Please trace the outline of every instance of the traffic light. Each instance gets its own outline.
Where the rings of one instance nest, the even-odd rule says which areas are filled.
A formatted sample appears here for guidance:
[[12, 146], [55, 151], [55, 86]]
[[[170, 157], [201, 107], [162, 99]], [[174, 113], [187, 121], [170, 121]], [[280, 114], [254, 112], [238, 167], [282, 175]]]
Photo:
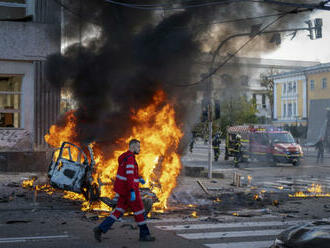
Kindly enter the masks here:
[[202, 102], [202, 113], [201, 120], [202, 122], [206, 122], [208, 119], [208, 101], [205, 99], [203, 99]]
[[322, 38], [322, 28], [323, 22], [321, 18], [317, 18], [314, 20], [315, 32], [315, 37], [316, 39], [321, 38]]
[[306, 21], [305, 22], [308, 26], [308, 30], [310, 34], [308, 35], [312, 41], [313, 39], [314, 41], [314, 30], [313, 25], [311, 20]]
[[221, 115], [220, 110], [220, 101], [218, 100], [213, 101], [215, 102], [215, 109], [214, 107], [215, 111], [215, 119], [219, 119]]
[[276, 45], [280, 45], [281, 43], [281, 37], [280, 33], [274, 33], [270, 40], [271, 43], [275, 43]]

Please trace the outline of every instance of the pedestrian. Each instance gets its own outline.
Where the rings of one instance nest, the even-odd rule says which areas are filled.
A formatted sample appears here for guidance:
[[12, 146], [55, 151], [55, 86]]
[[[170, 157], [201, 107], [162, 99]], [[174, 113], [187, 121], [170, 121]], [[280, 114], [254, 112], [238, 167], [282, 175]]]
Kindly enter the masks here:
[[321, 162], [322, 163], [323, 163], [324, 157], [324, 140], [322, 136], [317, 143], [316, 142], [315, 146], [318, 151], [317, 156], [317, 163]]
[[118, 167], [116, 179], [114, 185], [114, 191], [119, 195], [118, 200], [116, 207], [112, 213], [98, 226], [93, 229], [94, 233], [94, 236], [97, 241], [101, 242], [102, 233], [106, 233], [110, 229], [114, 222], [118, 220], [126, 211], [128, 207], [134, 212], [134, 217], [137, 224], [140, 230], [140, 241], [154, 241], [156, 238], [151, 236], [147, 225], [145, 221], [144, 212], [145, 212], [143, 203], [140, 195], [139, 188], [139, 183], [145, 184], [144, 178], [140, 177], [139, 178], [138, 165], [134, 156], [140, 153], [140, 141], [133, 139], [129, 142], [129, 150], [119, 156], [118, 161], [119, 166]]
[[194, 152], [193, 151], [193, 147], [195, 142], [195, 138], [196, 137], [192, 136], [189, 146], [190, 153]]
[[215, 163], [218, 159], [220, 154], [220, 143], [221, 145], [220, 133], [217, 132], [212, 141], [212, 145], [214, 150], [214, 157]]

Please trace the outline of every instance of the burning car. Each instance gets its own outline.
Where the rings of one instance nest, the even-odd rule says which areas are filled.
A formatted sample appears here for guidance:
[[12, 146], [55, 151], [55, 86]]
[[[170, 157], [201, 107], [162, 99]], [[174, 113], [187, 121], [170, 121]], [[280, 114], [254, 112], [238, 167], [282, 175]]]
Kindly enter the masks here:
[[[91, 145], [87, 145], [88, 155], [79, 147], [72, 143], [68, 142], [63, 142], [60, 148], [54, 151], [52, 157], [49, 167], [48, 174], [50, 185], [55, 188], [73, 192], [82, 194], [88, 202], [101, 201], [103, 202], [112, 208], [114, 208], [116, 204], [116, 198], [112, 199], [100, 196], [101, 188], [103, 185], [99, 179], [97, 185], [93, 180], [93, 174], [95, 163], [93, 151]], [[143, 202], [147, 213], [151, 210], [152, 204], [158, 201], [156, 196], [149, 188], [140, 189]]]

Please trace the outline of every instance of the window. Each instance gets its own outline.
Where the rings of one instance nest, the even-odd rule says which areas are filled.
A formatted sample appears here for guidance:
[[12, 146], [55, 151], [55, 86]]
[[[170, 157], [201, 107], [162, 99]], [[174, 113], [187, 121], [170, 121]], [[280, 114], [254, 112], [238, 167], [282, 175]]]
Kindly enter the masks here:
[[288, 106], [288, 117], [292, 117], [292, 103], [289, 103]]
[[266, 95], [264, 94], [262, 94], [262, 107], [265, 108], [266, 108]]
[[253, 103], [256, 104], [257, 103], [257, 99], [256, 94], [253, 94], [252, 100], [253, 98]]
[[26, 17], [27, 5], [25, 0], [0, 0], [0, 19], [16, 19]]
[[325, 88], [327, 88], [327, 80], [328, 79], [324, 78], [322, 80], [322, 86], [323, 90]]
[[297, 82], [293, 82], [293, 93], [296, 93], [297, 91]]
[[283, 86], [283, 95], [287, 94], [286, 93], [286, 83], [284, 83]]
[[21, 96], [21, 92], [22, 76], [0, 76], [0, 127], [19, 128], [20, 126], [20, 114]]
[[296, 109], [297, 105], [295, 101], [293, 104], [293, 116], [296, 117], [297, 116], [297, 112]]
[[283, 107], [283, 117], [286, 117], [286, 104], [284, 104]]
[[315, 82], [316, 81], [312, 80], [310, 82], [310, 89], [313, 90], [315, 89]]
[[288, 93], [292, 93], [292, 84], [290, 81], [288, 84]]

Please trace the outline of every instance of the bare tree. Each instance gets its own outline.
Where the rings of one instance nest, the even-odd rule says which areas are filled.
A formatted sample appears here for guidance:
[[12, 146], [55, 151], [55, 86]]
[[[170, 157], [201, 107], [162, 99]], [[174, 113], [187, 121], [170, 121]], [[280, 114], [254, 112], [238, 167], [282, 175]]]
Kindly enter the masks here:
[[267, 95], [270, 103], [271, 111], [271, 116], [273, 117], [274, 98], [274, 78], [273, 80], [270, 76], [274, 75], [279, 73], [279, 70], [274, 68], [270, 68], [267, 72], [263, 73], [260, 74], [260, 84], [261, 86], [266, 88], [267, 92]]

